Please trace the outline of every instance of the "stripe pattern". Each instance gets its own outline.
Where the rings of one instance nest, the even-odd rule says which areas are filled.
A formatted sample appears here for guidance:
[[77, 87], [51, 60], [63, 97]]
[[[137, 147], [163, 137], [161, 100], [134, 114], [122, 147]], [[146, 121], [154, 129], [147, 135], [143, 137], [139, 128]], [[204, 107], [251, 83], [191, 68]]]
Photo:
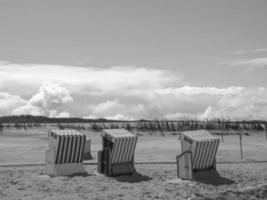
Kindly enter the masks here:
[[55, 164], [75, 163], [79, 163], [83, 162], [83, 156], [86, 138], [86, 136], [72, 129], [66, 129], [62, 130], [56, 129], [54, 129], [49, 132], [49, 148], [54, 147], [55, 149]]
[[104, 130], [104, 137], [106, 137], [113, 141], [113, 147], [111, 150], [111, 163], [114, 164], [131, 162], [133, 158], [136, 145], [137, 141], [137, 136], [129, 132], [124, 129], [108, 129]]
[[184, 143], [184, 145], [182, 145], [182, 152], [190, 150], [192, 152], [193, 168], [193, 169], [197, 170], [209, 168], [213, 166], [218, 148], [220, 140], [211, 135], [209, 132], [203, 130], [200, 130], [196, 131], [191, 131], [183, 132], [182, 135], [182, 143]]

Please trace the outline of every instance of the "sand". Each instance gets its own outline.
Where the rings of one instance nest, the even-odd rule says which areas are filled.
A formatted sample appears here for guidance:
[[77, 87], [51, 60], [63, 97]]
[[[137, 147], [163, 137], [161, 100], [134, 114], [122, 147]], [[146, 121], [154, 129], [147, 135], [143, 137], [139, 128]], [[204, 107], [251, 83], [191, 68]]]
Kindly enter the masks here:
[[3, 167], [0, 168], [0, 199], [6, 200], [17, 199], [81, 199], [92, 199], [96, 200], [107, 199], [125, 199], [129, 200], [134, 199], [221, 199], [267, 199], [267, 163], [255, 164], [219, 164], [217, 167], [217, 175], [208, 177], [204, 175], [196, 181], [186, 181], [176, 178], [176, 165], [172, 164], [136, 164], [137, 173], [131, 176], [107, 177], [101, 174], [97, 173], [95, 165], [86, 167], [87, 174], [73, 176], [59, 177], [52, 177], [45, 175], [43, 166], [27, 167], [15, 167], [11, 168]]
[[[93, 199], [97, 200], [106, 199], [168, 199], [172, 200], [177, 199], [243, 199], [247, 200], [254, 199], [267, 199], [267, 162], [263, 163], [243, 163], [221, 164], [217, 164], [217, 172], [213, 172], [197, 174], [195, 181], [184, 181], [176, 177], [176, 172], [177, 168], [175, 164], [136, 164], [136, 169], [138, 173], [132, 176], [121, 176], [116, 178], [106, 177], [96, 172], [97, 165], [86, 165], [87, 174], [63, 177], [51, 177], [44, 174], [44, 165], [23, 167], [0, 167], [0, 199], [6, 200], [19, 199], [43, 199]], [[48, 145], [47, 136], [47, 131], [49, 127], [41, 127], [37, 129], [18, 130], [10, 128], [3, 131], [0, 136], [0, 164], [17, 164], [44, 163], [44, 155]], [[152, 162], [175, 161], [176, 155], [180, 154], [180, 144], [175, 133], [169, 133], [164, 136], [160, 134], [139, 133], [135, 156], [136, 162], [145, 161]], [[261, 133], [258, 133], [243, 137], [243, 150], [244, 160], [241, 162], [267, 160], [267, 141], [265, 135]], [[224, 142], [220, 144], [216, 160], [220, 163], [227, 161], [240, 161], [239, 137], [235, 135], [224, 136]], [[90, 162], [96, 162], [96, 152], [101, 149], [101, 138], [99, 133], [86, 130], [82, 132], [92, 139], [92, 152], [94, 159]]]

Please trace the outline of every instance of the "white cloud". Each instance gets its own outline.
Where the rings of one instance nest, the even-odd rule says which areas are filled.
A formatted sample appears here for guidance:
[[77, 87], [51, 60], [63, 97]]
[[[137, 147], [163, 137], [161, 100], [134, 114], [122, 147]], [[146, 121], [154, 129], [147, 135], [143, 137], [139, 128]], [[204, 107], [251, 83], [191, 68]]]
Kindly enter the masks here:
[[[66, 85], [72, 89], [81, 92], [86, 88], [88, 93], [100, 95], [104, 95], [108, 93], [121, 92], [121, 90], [135, 94], [139, 94], [146, 89], [152, 89], [168, 85], [172, 83], [182, 82], [182, 76], [164, 70], [132, 66], [114, 67], [106, 68], [84, 67], [71, 66], [49, 65], [27, 64], [14, 64], [4, 62], [6, 63], [0, 63], [0, 70], [1, 72], [0, 79], [4, 84], [0, 84], [0, 89], [6, 88], [13, 91], [15, 86], [16, 90], [19, 84], [27, 88], [31, 93], [41, 86], [43, 82], [57, 82]], [[24, 95], [22, 91], [20, 95]]]
[[233, 52], [233, 54], [240, 55], [249, 54], [258, 53], [267, 52], [267, 48], [257, 48], [259, 49], [245, 50], [244, 50]]
[[171, 88], [157, 89], [156, 92], [161, 95], [169, 95], [169, 94], [181, 96], [179, 95], [199, 95], [203, 94], [214, 95], [223, 95], [235, 93], [239, 92], [239, 93], [241, 92], [243, 88], [241, 87], [233, 87], [223, 88], [207, 87], [198, 87], [186, 86], [182, 86], [184, 87], [175, 88]]
[[[208, 119], [221, 118], [235, 120], [250, 120], [257, 119], [266, 120], [267, 110], [267, 93], [264, 87], [254, 88], [232, 87], [221, 89], [209, 88], [198, 88], [194, 88], [194, 93], [186, 92], [188, 93], [181, 93], [179, 99], [184, 98], [184, 99], [188, 98], [192, 101], [192, 105], [200, 104], [201, 109], [197, 111], [194, 107], [195, 112], [189, 112], [189, 105], [185, 112], [180, 112], [182, 110], [181, 108], [173, 109], [179, 112], [171, 112], [163, 117], [170, 119], [180, 119], [184, 118], [203, 119]], [[184, 107], [188, 101], [181, 102], [177, 101], [180, 107]], [[208, 96], [207, 101], [205, 100], [204, 96]], [[177, 98], [177, 91], [174, 92]], [[184, 91], [182, 90], [176, 89], [179, 91]]]
[[21, 106], [26, 103], [26, 100], [22, 99], [21, 97], [17, 95], [13, 95], [6, 92], [0, 92], [0, 115], [10, 115], [13, 109], [17, 108], [17, 107]]
[[97, 116], [93, 115], [87, 115], [89, 116], [84, 116], [83, 119], [97, 119]]
[[230, 63], [229, 63], [231, 67], [235, 67], [240, 66], [245, 67], [250, 71], [257, 69], [255, 68], [263, 67], [267, 67], [267, 57], [261, 57], [261, 58], [245, 59], [239, 59], [230, 61]]
[[163, 118], [163, 119], [172, 120], [193, 120], [191, 119], [197, 120], [201, 119], [201, 114], [197, 113], [182, 113], [176, 112], [178, 113], [174, 113], [166, 114]]
[[267, 51], [267, 48], [259, 48], [257, 49], [243, 50], [230, 53], [235, 57], [231, 59], [221, 63], [221, 64], [225, 64], [231, 67], [244, 67], [246, 70], [251, 71], [252, 71], [258, 68], [265, 67], [267, 66], [267, 59], [266, 55]]
[[24, 105], [23, 105], [13, 110], [12, 113], [14, 115], [20, 115], [24, 114], [35, 115], [44, 115], [46, 114], [44, 110], [43, 110], [39, 107], [28, 104]]
[[132, 66], [103, 68], [48, 65], [22, 65], [6, 63], [0, 63], [0, 87], [1, 91], [7, 91], [4, 95], [0, 93], [0, 101], [4, 102], [0, 107], [0, 115], [19, 114], [25, 114], [44, 115], [52, 117], [70, 117], [105, 118], [122, 120], [127, 119], [173, 119], [196, 118], [196, 119], [213, 118], [250, 119], [266, 119], [267, 113], [267, 93], [264, 87], [254, 88], [238, 87], [234, 86], [222, 88], [212, 87], [195, 87], [185, 84], [181, 76], [169, 71], [157, 69]]
[[136, 120], [132, 117], [120, 114], [117, 114], [113, 116], [106, 116], [106, 119], [113, 120]]
[[22, 114], [41, 115], [45, 115], [51, 117], [65, 117], [70, 115], [66, 112], [59, 112], [58, 109], [63, 105], [72, 101], [73, 101], [73, 99], [67, 89], [55, 83], [54, 83], [47, 82], [43, 83], [38, 92], [38, 93], [34, 94], [31, 99], [29, 99], [27, 103], [17, 108], [12, 111], [12, 114], [16, 114], [18, 115]]
[[231, 94], [222, 96], [218, 101], [216, 107], [209, 106], [205, 111], [202, 117], [205, 118], [223, 118], [240, 120], [245, 119], [251, 120], [256, 119], [266, 120], [267, 108], [267, 91], [262, 87], [257, 88], [253, 88], [249, 89], [243, 88], [241, 93]]
[[55, 117], [62, 118], [66, 118], [70, 117], [70, 114], [67, 112], [62, 112], [58, 113]]
[[114, 99], [116, 100], [110, 100], [100, 103], [96, 105], [93, 111], [93, 115], [90, 115], [89, 119], [90, 118], [101, 118], [114, 119], [121, 120], [126, 119], [131, 120], [135, 119], [134, 116], [137, 117], [142, 115], [143, 113], [144, 115], [145, 108], [144, 110], [144, 105], [139, 103], [140, 104], [129, 104], [129, 102], [125, 101], [124, 104], [120, 103], [118, 99]]
[[61, 85], [54, 83], [46, 82], [44, 83], [43, 83], [39, 90], [39, 92], [32, 97], [29, 101], [28, 104], [35, 106], [42, 107], [48, 107], [52, 105], [61, 104], [66, 103], [73, 100], [68, 90], [64, 87], [60, 86]]
[[99, 104], [95, 106], [94, 111], [95, 114], [102, 113], [106, 113], [111, 110], [115, 109], [119, 109], [123, 107], [123, 105], [119, 104], [118, 100], [117, 99], [112, 101], [109, 100]]

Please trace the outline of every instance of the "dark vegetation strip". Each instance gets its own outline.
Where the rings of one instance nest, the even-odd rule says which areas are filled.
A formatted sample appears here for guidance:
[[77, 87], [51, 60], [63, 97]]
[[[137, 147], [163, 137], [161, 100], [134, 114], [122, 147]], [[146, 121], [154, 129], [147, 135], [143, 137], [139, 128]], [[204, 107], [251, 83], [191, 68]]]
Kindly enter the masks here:
[[[110, 120], [103, 118], [95, 119], [73, 118], [52, 118], [43, 116], [23, 115], [13, 115], [11, 116], [0, 116], [0, 123], [44, 123], [42, 124], [51, 123], [91, 123], [95, 122], [99, 123], [112, 122], [158, 122], [167, 121], [165, 120], [149, 120], [145, 119], [135, 120]], [[207, 121], [213, 122], [215, 121], [219, 123], [229, 122], [234, 123], [239, 123], [260, 124], [265, 123], [267, 122], [262, 120], [238, 121], [232, 121], [221, 119], [215, 119], [211, 120], [205, 120], [205, 122], [209, 122]], [[178, 120], [180, 121], [174, 120], [167, 120], [170, 122], [183, 122], [181, 123], [204, 122], [199, 120], [187, 119], [189, 120]], [[167, 129], [170, 125], [166, 124], [165, 125]]]
[[206, 120], [202, 121], [194, 120], [182, 120], [178, 121], [160, 120], [149, 120], [127, 121], [120, 121], [101, 119], [92, 119], [70, 118], [49, 118], [41, 116], [35, 116], [23, 115], [21, 116], [14, 116], [0, 117], [0, 132], [5, 128], [9, 128], [14, 127], [18, 129], [24, 129], [37, 128], [48, 124], [56, 127], [60, 129], [71, 129], [100, 131], [103, 129], [111, 129], [122, 128], [126, 129], [130, 131], [133, 130], [153, 132], [154, 131], [160, 131], [163, 136], [165, 131], [183, 131], [204, 129], [209, 130], [220, 130], [224, 131], [239, 130], [246, 131], [253, 130], [262, 131], [266, 129], [267, 123], [266, 121], [261, 121], [257, 120], [251, 121], [231, 121], [218, 119], [214, 120]]

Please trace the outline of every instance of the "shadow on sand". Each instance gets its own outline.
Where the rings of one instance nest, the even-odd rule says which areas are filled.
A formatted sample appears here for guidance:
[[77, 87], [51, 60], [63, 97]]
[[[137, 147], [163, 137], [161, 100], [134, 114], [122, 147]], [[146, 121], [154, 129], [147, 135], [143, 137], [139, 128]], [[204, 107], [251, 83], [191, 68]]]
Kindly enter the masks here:
[[80, 177], [84, 177], [95, 176], [95, 174], [90, 174], [86, 172], [84, 173], [77, 173], [70, 175], [66, 176], [70, 178], [77, 177], [77, 176]]
[[213, 169], [214, 170], [207, 170], [194, 172], [194, 179], [197, 183], [198, 182], [206, 184], [210, 184], [215, 186], [224, 185], [230, 185], [234, 183], [236, 183], [232, 180], [221, 176], [220, 175], [217, 171]]
[[136, 183], [145, 181], [149, 181], [153, 179], [152, 178], [148, 176], [140, 174], [141, 173], [135, 172], [134, 174], [130, 175], [125, 175], [114, 177], [117, 181], [121, 182]]

